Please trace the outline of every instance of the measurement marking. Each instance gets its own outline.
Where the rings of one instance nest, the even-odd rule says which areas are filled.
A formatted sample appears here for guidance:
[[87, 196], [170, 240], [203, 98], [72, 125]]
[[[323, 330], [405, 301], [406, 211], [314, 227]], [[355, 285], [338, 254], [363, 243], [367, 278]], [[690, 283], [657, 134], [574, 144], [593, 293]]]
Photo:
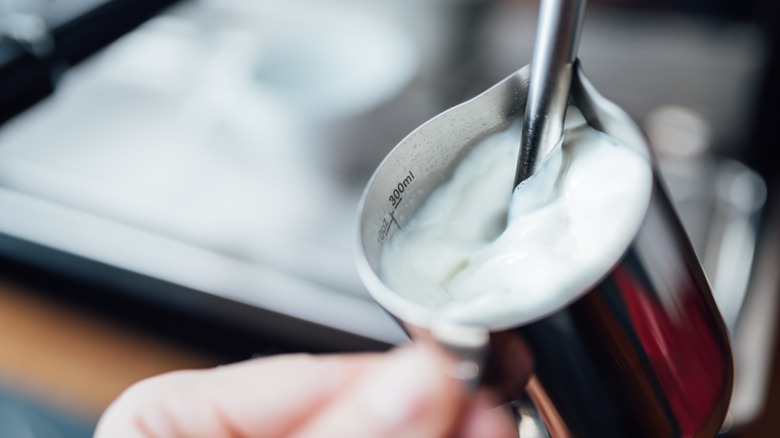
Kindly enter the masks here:
[[403, 199], [404, 198], [399, 198], [396, 205], [394, 209], [390, 212], [391, 222], [394, 222], [400, 231], [401, 227], [400, 225], [397, 221], [394, 215], [395, 212]]
[[389, 201], [393, 207], [396, 207], [401, 198], [401, 196], [409, 185], [413, 182], [415, 178], [411, 170], [407, 175], [398, 183], [389, 196]]
[[402, 228], [395, 217], [395, 213], [403, 200], [402, 195], [415, 179], [415, 177], [410, 170], [407, 175], [404, 175], [403, 179], [398, 182], [389, 195], [388, 200], [393, 208], [383, 219], [379, 231], [377, 240], [381, 244], [389, 234], [392, 224], [395, 223], [399, 230]]
[[400, 231], [402, 228], [395, 217], [395, 212], [399, 205], [401, 204], [402, 198], [399, 198], [395, 204], [395, 208], [387, 214], [383, 220], [379, 230], [377, 241], [381, 244], [388, 235], [390, 231], [391, 227], [393, 223], [397, 226]]

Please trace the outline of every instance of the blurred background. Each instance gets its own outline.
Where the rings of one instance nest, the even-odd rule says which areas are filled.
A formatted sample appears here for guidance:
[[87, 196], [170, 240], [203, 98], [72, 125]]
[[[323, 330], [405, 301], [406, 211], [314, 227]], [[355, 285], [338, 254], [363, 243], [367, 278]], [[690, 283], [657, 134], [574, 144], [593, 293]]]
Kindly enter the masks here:
[[[353, 260], [357, 202], [364, 184], [383, 156], [411, 130], [434, 115], [481, 92], [530, 61], [539, 2], [517, 0], [1, 0], [0, 13], [0, 437], [89, 438], [97, 418], [110, 401], [135, 380], [172, 369], [212, 366], [252, 357], [295, 351], [325, 352], [382, 350], [406, 339], [391, 319], [372, 302], [358, 279]], [[735, 392], [723, 436], [764, 437], [780, 434], [780, 391], [776, 361], [778, 272], [778, 126], [780, 11], [775, 0], [589, 0], [579, 54], [585, 71], [598, 90], [630, 113], [650, 138], [675, 203], [712, 284], [717, 301], [733, 337], [736, 367]]]

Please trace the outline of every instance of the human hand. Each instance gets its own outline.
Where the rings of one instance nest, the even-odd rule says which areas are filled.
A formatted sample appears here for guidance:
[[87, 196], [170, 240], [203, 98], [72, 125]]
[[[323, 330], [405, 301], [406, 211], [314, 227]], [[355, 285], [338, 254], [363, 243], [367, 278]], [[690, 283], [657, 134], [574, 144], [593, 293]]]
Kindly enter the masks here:
[[508, 414], [495, 406], [487, 392], [468, 393], [461, 383], [443, 373], [443, 359], [419, 347], [401, 347], [389, 353], [317, 356], [307, 355], [285, 355], [253, 360], [209, 370], [175, 372], [148, 379], [134, 385], [119, 397], [105, 412], [96, 429], [95, 438], [318, 438], [322, 437], [355, 438], [408, 437], [413, 438], [476, 438], [481, 437], [504, 438], [517, 437], [517, 432]]

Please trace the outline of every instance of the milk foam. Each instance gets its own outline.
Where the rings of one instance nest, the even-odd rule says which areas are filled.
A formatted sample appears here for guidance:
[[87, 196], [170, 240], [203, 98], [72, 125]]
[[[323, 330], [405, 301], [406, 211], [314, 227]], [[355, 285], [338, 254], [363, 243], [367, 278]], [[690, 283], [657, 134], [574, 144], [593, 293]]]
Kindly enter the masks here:
[[619, 144], [612, 138], [588, 126], [577, 110], [570, 110], [563, 143], [538, 172], [509, 195], [514, 177], [519, 140], [516, 132], [507, 131], [493, 135], [474, 147], [457, 167], [451, 179], [439, 186], [405, 227], [397, 232], [383, 248], [380, 264], [380, 278], [390, 289], [409, 300], [437, 312], [439, 318], [457, 322], [483, 325], [492, 328], [512, 326], [543, 316], [577, 297], [598, 281], [622, 256], [642, 222], [651, 194], [652, 174], [648, 159], [639, 152]]

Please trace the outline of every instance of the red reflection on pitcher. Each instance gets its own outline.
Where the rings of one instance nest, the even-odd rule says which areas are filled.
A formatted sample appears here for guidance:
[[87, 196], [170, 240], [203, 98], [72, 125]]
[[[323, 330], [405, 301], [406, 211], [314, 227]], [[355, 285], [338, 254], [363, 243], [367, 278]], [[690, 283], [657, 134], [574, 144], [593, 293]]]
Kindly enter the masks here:
[[712, 334], [719, 332], [711, 328], [716, 323], [711, 317], [706, 303], [690, 282], [679, 284], [679, 306], [665, 306], [654, 296], [646, 290], [643, 284], [630, 269], [622, 265], [613, 274], [617, 282], [637, 334], [679, 425], [682, 437], [692, 437], [702, 428], [714, 407], [725, 383], [727, 354]]

